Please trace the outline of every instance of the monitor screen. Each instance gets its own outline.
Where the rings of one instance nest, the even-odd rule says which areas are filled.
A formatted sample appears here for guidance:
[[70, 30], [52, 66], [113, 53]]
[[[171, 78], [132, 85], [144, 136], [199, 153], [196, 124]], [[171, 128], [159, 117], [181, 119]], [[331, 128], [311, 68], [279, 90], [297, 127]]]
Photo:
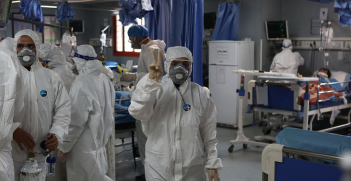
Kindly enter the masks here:
[[69, 27], [72, 28], [73, 26], [73, 32], [82, 33], [84, 32], [84, 20], [69, 20]]
[[266, 28], [267, 40], [282, 40], [288, 38], [289, 38], [288, 27], [288, 22], [286, 21], [266, 21]]
[[215, 28], [216, 18], [216, 13], [214, 12], [210, 13], [204, 13], [204, 28], [207, 29], [213, 29]]

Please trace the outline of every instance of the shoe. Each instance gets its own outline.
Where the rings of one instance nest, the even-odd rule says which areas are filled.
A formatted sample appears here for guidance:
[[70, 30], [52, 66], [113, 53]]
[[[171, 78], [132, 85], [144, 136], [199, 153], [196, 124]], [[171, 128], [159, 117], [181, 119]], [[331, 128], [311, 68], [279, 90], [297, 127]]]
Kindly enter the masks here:
[[138, 176], [135, 177], [135, 181], [146, 181], [145, 176], [145, 174]]

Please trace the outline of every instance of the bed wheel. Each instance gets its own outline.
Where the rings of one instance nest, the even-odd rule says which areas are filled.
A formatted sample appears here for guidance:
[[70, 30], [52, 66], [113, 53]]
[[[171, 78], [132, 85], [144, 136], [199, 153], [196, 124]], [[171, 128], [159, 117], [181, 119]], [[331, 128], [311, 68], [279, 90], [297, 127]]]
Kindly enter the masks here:
[[234, 149], [234, 145], [232, 145], [228, 148], [228, 152], [231, 153], [232, 153]]
[[243, 148], [246, 149], [247, 149], [248, 145], [247, 144], [243, 144]]

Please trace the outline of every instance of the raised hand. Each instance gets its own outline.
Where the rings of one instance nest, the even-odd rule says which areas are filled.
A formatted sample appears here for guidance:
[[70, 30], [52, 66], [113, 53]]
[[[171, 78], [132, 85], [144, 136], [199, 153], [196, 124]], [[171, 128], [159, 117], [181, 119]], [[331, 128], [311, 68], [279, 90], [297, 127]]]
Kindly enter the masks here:
[[163, 74], [162, 65], [161, 54], [161, 50], [158, 50], [158, 60], [156, 60], [156, 57], [154, 49], [151, 49], [151, 51], [153, 58], [153, 62], [149, 67], [149, 78], [154, 81], [159, 82], [159, 81]]

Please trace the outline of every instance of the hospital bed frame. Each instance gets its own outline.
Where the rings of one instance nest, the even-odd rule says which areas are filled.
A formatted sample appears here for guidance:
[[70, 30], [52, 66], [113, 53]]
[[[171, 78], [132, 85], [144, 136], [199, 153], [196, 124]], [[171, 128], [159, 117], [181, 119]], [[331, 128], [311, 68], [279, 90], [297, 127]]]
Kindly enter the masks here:
[[[241, 74], [242, 78], [242, 83], [241, 81], [240, 89], [235, 90], [239, 95], [239, 112], [238, 125], [237, 138], [234, 140], [229, 141], [231, 145], [228, 149], [229, 153], [233, 152], [235, 143], [236, 144], [242, 144], [244, 149], [246, 149], [248, 145], [253, 145], [263, 147], [267, 146], [269, 144], [255, 141], [251, 141], [250, 139], [245, 136], [243, 129], [243, 114], [242, 116], [243, 110], [243, 101], [245, 94], [246, 93], [244, 88], [245, 80], [245, 75], [249, 75], [258, 76], [268, 75], [274, 77], [284, 77], [282, 76], [289, 78], [296, 79], [296, 76], [292, 74], [277, 73], [271, 72], [252, 71], [238, 70], [233, 70], [234, 75], [235, 74]], [[252, 94], [248, 94], [249, 98], [251, 97]], [[308, 80], [310, 79], [305, 79]]]
[[[286, 122], [287, 126], [292, 126], [301, 127], [306, 130], [312, 130], [312, 126], [315, 115], [319, 115], [323, 113], [332, 111], [334, 109], [344, 109], [351, 108], [351, 103], [344, 105], [340, 105], [323, 108], [319, 108], [319, 103], [325, 100], [318, 100], [320, 94], [324, 93], [318, 91], [317, 105], [319, 109], [310, 111], [309, 102], [310, 98], [309, 87], [311, 81], [318, 81], [318, 78], [310, 77], [299, 78], [292, 74], [288, 74], [271, 72], [252, 71], [238, 70], [234, 70], [233, 73], [240, 74], [245, 77], [245, 75], [250, 75], [259, 76], [258, 79], [263, 83], [267, 83], [270, 81], [280, 81], [287, 82], [285, 81], [300, 82], [306, 82], [306, 89], [304, 97], [304, 102], [303, 123]], [[264, 147], [268, 145], [267, 143], [263, 143], [257, 142], [265, 139], [275, 141], [275, 137], [269, 136], [270, 135], [256, 136], [254, 141], [250, 141], [245, 135], [243, 129], [242, 111], [243, 109], [243, 99], [245, 95], [244, 82], [242, 83], [240, 91], [238, 88], [237, 92], [239, 95], [239, 109], [238, 130], [236, 139], [230, 141], [231, 146], [228, 149], [229, 152], [233, 152], [234, 148], [234, 144], [243, 144], [243, 148], [246, 149], [248, 145], [252, 145]], [[300, 86], [292, 86], [292, 89], [295, 89], [294, 94], [294, 107], [295, 111], [257, 107], [254, 107], [254, 110], [266, 113], [272, 113], [281, 114], [287, 116], [297, 117], [298, 112], [300, 112], [301, 108], [299, 104], [300, 94]], [[252, 88], [256, 86], [256, 82], [252, 79], [248, 84], [247, 89], [248, 99], [248, 103], [253, 101], [253, 95]], [[348, 124], [342, 126], [351, 126], [350, 119], [351, 109], [347, 118]], [[309, 124], [309, 116], [313, 116], [311, 121]], [[328, 85], [326, 82], [320, 85]], [[337, 118], [346, 118], [340, 116]], [[271, 84], [277, 84], [276, 82]], [[332, 131], [333, 129], [327, 130]], [[337, 127], [334, 129], [338, 129]]]
[[[351, 82], [351, 81], [338, 82], [334, 83], [323, 83], [318, 85], [317, 92], [317, 110], [310, 110], [309, 103], [309, 88], [310, 84], [309, 81], [306, 81], [306, 89], [304, 103], [303, 122], [302, 124], [290, 122], [286, 122], [286, 126], [292, 126], [301, 127], [306, 130], [313, 130], [313, 122], [316, 114], [319, 120], [323, 119], [322, 113], [324, 113], [333, 111], [335, 109], [339, 110], [351, 108], [351, 102], [347, 104], [338, 105], [322, 108], [320, 108], [320, 102], [325, 102], [331, 99], [319, 100], [319, 95], [321, 94], [335, 92], [349, 91], [351, 89], [347, 89], [336, 91], [337, 90], [331, 91], [319, 91], [321, 85], [329, 85], [347, 83]], [[266, 113], [272, 113], [272, 112], [286, 116], [297, 117], [300, 112], [298, 111], [299, 109], [298, 101], [295, 101], [294, 107], [298, 107], [297, 111], [293, 111], [278, 109], [267, 108], [261, 107], [255, 107], [254, 110]], [[262, 82], [269, 80], [287, 80], [283, 78], [272, 77], [257, 77]], [[351, 109], [350, 110], [347, 116], [337, 116], [337, 118], [346, 119], [349, 123], [344, 125], [350, 125], [350, 121]], [[253, 87], [254, 81], [250, 81], [249, 87]], [[301, 93], [298, 91], [297, 96]], [[249, 92], [253, 89], [249, 88]], [[312, 116], [311, 120], [308, 116]], [[303, 82], [300, 79], [299, 82]], [[337, 99], [342, 99], [340, 98], [334, 98]], [[259, 141], [259, 137], [258, 138]]]
[[[135, 131], [136, 131], [135, 127], [133, 128], [129, 128], [122, 130], [115, 130], [115, 138], [119, 138], [122, 139], [122, 144], [115, 144], [115, 147], [123, 147], [127, 145], [132, 145], [132, 151], [134, 160], [135, 168], [136, 166], [136, 151], [137, 151], [135, 147]], [[116, 99], [115, 102], [119, 102], [121, 104], [122, 101], [129, 101], [132, 99], [130, 98], [124, 98], [126, 99], [121, 98], [120, 99]], [[124, 141], [125, 138], [130, 138], [131, 136], [132, 140], [133, 141], [126, 143]], [[115, 111], [115, 113], [121, 113], [128, 112], [128, 109], [125, 110]]]
[[323, 181], [330, 180], [339, 180], [342, 176], [342, 169], [338, 167], [333, 164], [327, 164], [319, 163], [303, 160], [295, 159], [296, 156], [302, 156], [315, 158], [335, 162], [339, 162], [346, 158], [338, 156], [304, 150], [286, 147], [283, 145], [275, 144], [271, 144], [266, 147], [263, 151], [262, 156], [262, 181], [288, 181], [297, 180], [302, 181], [319, 180]]

